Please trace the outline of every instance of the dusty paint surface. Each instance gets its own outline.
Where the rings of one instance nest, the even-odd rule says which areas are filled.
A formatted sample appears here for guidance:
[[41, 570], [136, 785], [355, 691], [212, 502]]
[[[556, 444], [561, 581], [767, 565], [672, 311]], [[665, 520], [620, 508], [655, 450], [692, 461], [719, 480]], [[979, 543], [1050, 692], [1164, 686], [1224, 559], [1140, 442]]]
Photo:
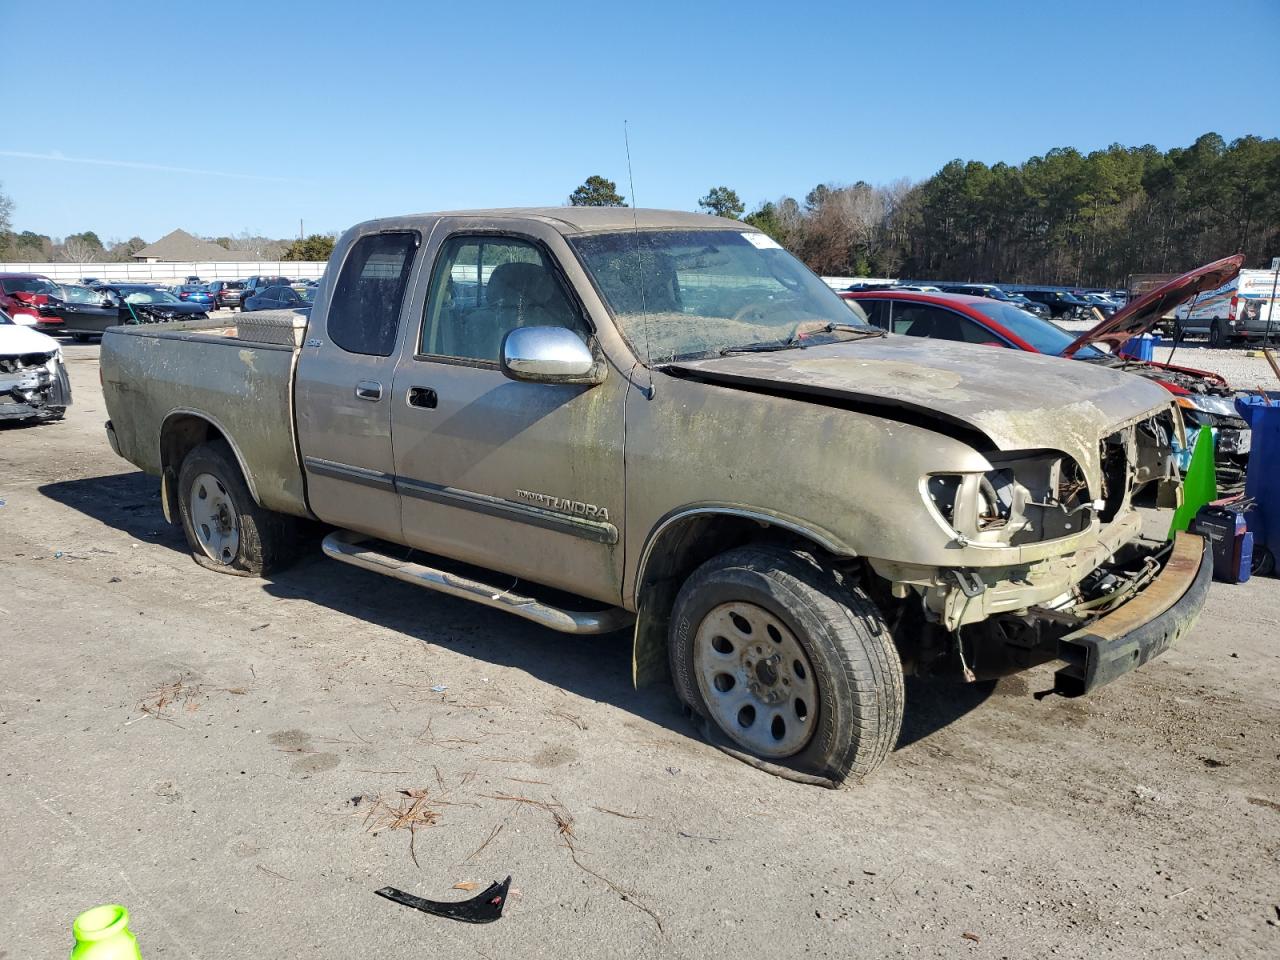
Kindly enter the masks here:
[[230, 441], [260, 502], [271, 510], [302, 516], [307, 515], [302, 476], [295, 456], [291, 399], [293, 352], [287, 348], [248, 344], [235, 338], [209, 335], [209, 321], [112, 330], [102, 338], [103, 389], [109, 418], [116, 429], [123, 456], [149, 472], [160, 473], [160, 439], [166, 419], [187, 412], [197, 413], [217, 426]]
[[1169, 394], [1158, 385], [1101, 368], [1037, 354], [994, 350], [985, 346], [892, 336], [850, 343], [680, 363], [677, 368], [769, 387], [800, 389], [834, 397], [903, 406], [960, 420], [989, 437], [1002, 451], [1054, 448], [1070, 454], [1088, 471], [1097, 469], [1097, 442], [1121, 423], [1169, 405]]

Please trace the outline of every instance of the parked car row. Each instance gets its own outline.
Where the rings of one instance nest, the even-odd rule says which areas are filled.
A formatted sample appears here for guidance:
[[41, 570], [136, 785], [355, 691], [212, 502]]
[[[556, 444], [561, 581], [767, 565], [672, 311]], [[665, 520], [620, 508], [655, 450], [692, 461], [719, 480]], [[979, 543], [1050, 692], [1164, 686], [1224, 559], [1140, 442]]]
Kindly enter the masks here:
[[1105, 290], [1071, 290], [1062, 288], [966, 282], [962, 283], [937, 281], [927, 284], [903, 280], [891, 282], [864, 282], [850, 285], [845, 292], [856, 293], [874, 290], [895, 290], [927, 293], [938, 292], [981, 297], [1015, 305], [1036, 315], [1047, 319], [1096, 320], [1095, 310], [1105, 318], [1113, 316], [1128, 300], [1123, 291]]
[[34, 327], [47, 334], [69, 335], [80, 343], [100, 336], [107, 327], [115, 325], [205, 319], [211, 311], [219, 309], [263, 310], [309, 308], [319, 286], [316, 280], [292, 280], [278, 276], [256, 276], [243, 280], [220, 280], [202, 284], [193, 282], [167, 287], [154, 284], [105, 282], [93, 277], [82, 278], [80, 284], [57, 283], [40, 274], [0, 274], [0, 307], [12, 325]]

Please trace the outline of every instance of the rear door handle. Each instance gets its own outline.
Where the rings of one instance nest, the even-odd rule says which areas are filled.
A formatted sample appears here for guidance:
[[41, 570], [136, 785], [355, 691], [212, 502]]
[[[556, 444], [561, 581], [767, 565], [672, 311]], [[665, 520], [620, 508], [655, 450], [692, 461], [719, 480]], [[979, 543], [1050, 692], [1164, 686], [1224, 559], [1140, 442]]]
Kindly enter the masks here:
[[408, 401], [409, 405], [422, 408], [433, 409], [437, 408], [438, 398], [437, 394], [434, 389], [425, 387], [412, 387], [408, 392]]
[[364, 380], [357, 383], [355, 390], [355, 396], [360, 399], [371, 401], [377, 401], [381, 399], [382, 393], [382, 387], [379, 382], [370, 380]]

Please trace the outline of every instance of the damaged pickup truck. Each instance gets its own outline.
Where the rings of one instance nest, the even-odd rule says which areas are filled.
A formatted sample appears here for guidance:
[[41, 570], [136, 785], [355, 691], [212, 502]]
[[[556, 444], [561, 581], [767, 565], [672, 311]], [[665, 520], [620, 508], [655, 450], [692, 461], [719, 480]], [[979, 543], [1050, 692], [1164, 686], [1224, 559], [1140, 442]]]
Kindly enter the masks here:
[[16, 323], [0, 309], [0, 421], [17, 421], [24, 420], [51, 421], [63, 419], [71, 400], [71, 388], [60, 346], [55, 340], [27, 326]]
[[1211, 570], [1199, 537], [1167, 534], [1182, 490], [1172, 453], [1183, 423], [1167, 391], [1138, 377], [1054, 358], [889, 335], [859, 321], [830, 289], [764, 234], [732, 220], [666, 211], [558, 208], [409, 216], [361, 223], [339, 240], [310, 315], [250, 313], [245, 324], [193, 323], [110, 328], [102, 344], [101, 365], [113, 449], [160, 479], [166, 518], [182, 525], [197, 563], [229, 574], [266, 575], [295, 553], [298, 517], [330, 525], [322, 550], [333, 559], [581, 635], [632, 628], [634, 680], [641, 685], [667, 676], [712, 743], [767, 770], [826, 786], [867, 776], [895, 745], [903, 716], [903, 671], [987, 678], [1058, 659], [1054, 692], [1080, 696], [1161, 654], [1192, 626], [1207, 593]]

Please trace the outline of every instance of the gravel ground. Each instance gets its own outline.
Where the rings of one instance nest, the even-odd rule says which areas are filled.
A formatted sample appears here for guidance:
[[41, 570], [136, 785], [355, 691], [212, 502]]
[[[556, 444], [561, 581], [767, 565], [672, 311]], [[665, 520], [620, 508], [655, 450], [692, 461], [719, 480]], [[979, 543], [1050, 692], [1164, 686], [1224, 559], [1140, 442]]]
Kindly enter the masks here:
[[[159, 512], [156, 481], [113, 456], [104, 439], [95, 347], [69, 346], [75, 405], [64, 423], [0, 429], [0, 613], [7, 627], [0, 687], [0, 826], [1, 958], [50, 957], [67, 950], [71, 917], [93, 903], [124, 902], [148, 960], [238, 957], [735, 957], [779, 948], [793, 956], [1249, 958], [1280, 955], [1280, 580], [1214, 586], [1197, 630], [1167, 655], [1082, 700], [1032, 699], [1051, 679], [1045, 668], [986, 687], [908, 681], [906, 725], [894, 755], [868, 784], [834, 793], [774, 779], [707, 747], [692, 734], [667, 689], [631, 690], [627, 638], [565, 638], [504, 615], [311, 556], [268, 581], [222, 576], [197, 567]], [[479, 928], [425, 916], [374, 896], [386, 884], [438, 900], [466, 896], [451, 886], [510, 875], [516, 890], [501, 921]], [[415, 832], [380, 827], [376, 800], [411, 802], [401, 791], [423, 791], [436, 822]]]

